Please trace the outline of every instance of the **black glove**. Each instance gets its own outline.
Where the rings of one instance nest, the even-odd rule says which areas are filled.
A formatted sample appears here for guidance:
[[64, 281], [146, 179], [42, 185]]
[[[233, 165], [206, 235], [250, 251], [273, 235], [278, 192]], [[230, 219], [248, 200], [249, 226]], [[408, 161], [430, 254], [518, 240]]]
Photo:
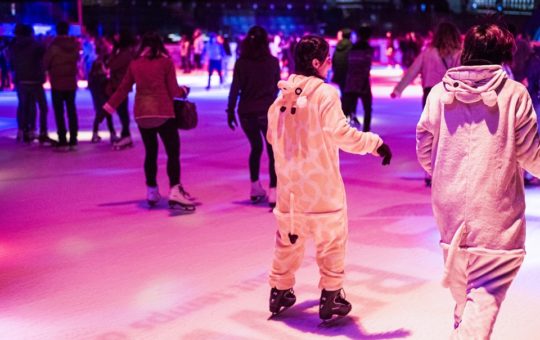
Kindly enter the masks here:
[[238, 124], [235, 113], [234, 111], [227, 110], [227, 122], [230, 129], [234, 131]]
[[392, 157], [392, 154], [389, 146], [388, 145], [383, 143], [380, 147], [376, 150], [379, 155], [383, 158], [382, 163], [383, 167], [385, 165], [389, 165]]

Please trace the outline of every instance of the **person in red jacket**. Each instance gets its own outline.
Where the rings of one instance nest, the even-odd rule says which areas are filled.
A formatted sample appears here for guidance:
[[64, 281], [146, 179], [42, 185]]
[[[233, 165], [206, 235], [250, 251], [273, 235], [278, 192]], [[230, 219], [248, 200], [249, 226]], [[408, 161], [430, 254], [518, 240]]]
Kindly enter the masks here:
[[180, 144], [173, 105], [174, 97], [185, 97], [188, 93], [188, 87], [179, 86], [176, 79], [176, 73], [174, 65], [159, 35], [152, 32], [144, 35], [135, 59], [130, 64], [123, 80], [104, 106], [107, 112], [112, 113], [125, 100], [132, 88], [133, 84], [136, 84], [134, 114], [145, 148], [145, 157], [144, 166], [147, 188], [147, 202], [152, 206], [158, 203], [160, 196], [156, 179], [157, 173], [158, 145], [158, 135], [160, 136], [167, 154], [167, 171], [170, 186], [169, 203], [170, 207], [178, 207], [184, 210], [195, 211], [193, 199], [184, 189], [180, 181]]

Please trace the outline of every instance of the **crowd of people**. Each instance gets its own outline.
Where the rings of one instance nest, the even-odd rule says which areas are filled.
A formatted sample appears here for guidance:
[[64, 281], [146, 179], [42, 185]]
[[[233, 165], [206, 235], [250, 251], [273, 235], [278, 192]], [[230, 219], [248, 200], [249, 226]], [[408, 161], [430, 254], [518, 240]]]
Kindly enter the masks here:
[[[523, 168], [535, 176], [540, 176], [540, 142], [536, 113], [540, 107], [540, 56], [526, 39], [497, 24], [481, 24], [470, 28], [463, 37], [455, 25], [443, 21], [422, 49], [410, 48], [405, 73], [390, 95], [394, 99], [420, 74], [423, 89], [422, 110], [416, 130], [418, 160], [426, 173], [426, 184], [432, 187], [434, 215], [440, 231], [445, 268], [444, 283], [455, 299], [454, 339], [488, 339], [505, 296], [524, 259], [525, 215]], [[348, 222], [345, 191], [339, 164], [339, 150], [362, 155], [369, 154], [382, 158], [382, 165], [388, 165], [392, 158], [391, 148], [372, 129], [371, 120], [373, 104], [370, 76], [374, 52], [370, 44], [371, 28], [363, 25], [354, 32], [344, 29], [333, 53], [325, 38], [315, 35], [306, 35], [287, 45], [288, 52], [278, 51], [279, 43], [272, 45], [264, 28], [254, 25], [239, 44], [226, 111], [228, 125], [233, 131], [240, 125], [251, 148], [249, 156], [250, 200], [256, 203], [267, 199], [277, 219], [276, 241], [270, 276], [269, 310], [275, 315], [297, 302], [294, 292], [295, 274], [302, 262], [305, 240], [314, 238], [321, 278], [319, 284], [321, 291], [319, 317], [324, 320], [347, 315], [353, 306], [346, 300], [343, 288]], [[92, 142], [99, 142], [99, 124], [106, 120], [113, 145], [119, 149], [131, 146], [128, 94], [136, 84], [134, 115], [145, 149], [144, 169], [148, 203], [155, 206], [161, 198], [156, 178], [159, 135], [167, 152], [167, 174], [169, 178], [169, 205], [193, 212], [197, 203], [181, 184], [180, 144], [173, 103], [174, 98], [187, 96], [190, 88], [178, 85], [175, 65], [160, 36], [155, 33], [147, 33], [137, 42], [126, 32], [121, 32], [112, 40], [96, 39], [95, 58], [87, 64], [87, 76], [96, 114], [93, 126]], [[25, 142], [33, 141], [38, 106], [40, 113], [39, 141], [74, 150], [77, 146], [78, 122], [75, 100], [81, 43], [68, 35], [68, 23], [60, 22], [56, 29], [57, 35], [46, 47], [35, 39], [30, 25], [18, 25], [7, 55], [12, 66], [19, 103], [17, 111], [18, 137]], [[210, 34], [207, 43], [198, 44], [202, 33], [197, 31], [192, 42], [180, 48], [184, 71], [202, 67], [202, 57], [207, 57], [209, 90], [213, 71], [217, 72], [223, 83], [222, 65], [228, 50], [216, 34]], [[59, 139], [55, 142], [48, 137], [46, 96], [42, 87], [48, 74]], [[266, 193], [259, 179], [261, 156], [265, 146], [268, 155], [270, 184]], [[122, 123], [122, 132], [117, 139], [111, 115], [116, 112]], [[363, 125], [356, 117], [358, 98], [362, 101], [364, 112]], [[287, 79], [281, 79], [282, 66], [291, 68]], [[419, 38], [412, 35], [407, 38], [412, 43]]]

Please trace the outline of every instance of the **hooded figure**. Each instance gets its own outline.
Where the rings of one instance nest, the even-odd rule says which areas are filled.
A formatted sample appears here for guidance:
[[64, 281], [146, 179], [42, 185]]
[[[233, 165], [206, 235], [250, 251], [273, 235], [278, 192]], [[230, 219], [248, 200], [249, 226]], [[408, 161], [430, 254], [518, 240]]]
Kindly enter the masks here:
[[[452, 337], [459, 339], [489, 339], [502, 301], [524, 258], [525, 230], [525, 201], [522, 168], [537, 176], [540, 174], [540, 147], [536, 115], [526, 88], [521, 84], [509, 79], [499, 63], [468, 59], [471, 41], [465, 41], [464, 63], [473, 65], [453, 68], [446, 73], [442, 82], [436, 85], [428, 96], [426, 105], [417, 127], [417, 154], [420, 164], [433, 177], [432, 188], [432, 201], [434, 215], [440, 230], [445, 266], [443, 285], [449, 288], [456, 302], [454, 313], [455, 329]], [[485, 35], [486, 27], [472, 28], [468, 35]], [[500, 28], [489, 28], [497, 33]]]
[[349, 126], [341, 109], [338, 91], [323, 81], [331, 67], [327, 43], [323, 38], [316, 36], [304, 36], [297, 46], [295, 60], [297, 74], [291, 75], [288, 80], [277, 83], [281, 93], [269, 109], [267, 138], [274, 151], [277, 179], [277, 204], [274, 210], [278, 225], [270, 282], [271, 287], [270, 311], [275, 314], [280, 312], [281, 307], [290, 307], [296, 300], [292, 289], [295, 283], [295, 274], [302, 262], [306, 238], [312, 237], [316, 245], [316, 256], [320, 274], [319, 287], [322, 291], [319, 312], [320, 319], [326, 320], [335, 315], [343, 316], [350, 312], [351, 305], [342, 294], [343, 289], [345, 249], [348, 232], [347, 207], [344, 186], [339, 167], [339, 150], [359, 154], [371, 154], [384, 157], [383, 166], [390, 163], [391, 153], [388, 147], [377, 134], [361, 132]]

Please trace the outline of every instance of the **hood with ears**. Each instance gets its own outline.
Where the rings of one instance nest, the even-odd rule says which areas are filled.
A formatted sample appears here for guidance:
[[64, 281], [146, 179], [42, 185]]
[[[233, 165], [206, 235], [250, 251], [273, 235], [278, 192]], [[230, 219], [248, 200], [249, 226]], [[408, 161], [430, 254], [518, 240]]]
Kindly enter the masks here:
[[484, 104], [491, 107], [496, 105], [498, 95], [497, 90], [507, 78], [507, 74], [500, 65], [479, 65], [475, 66], [462, 66], [450, 69], [446, 73], [442, 80], [445, 91], [441, 98], [441, 102], [445, 104], [451, 104], [456, 99], [461, 102], [466, 103], [472, 103], [482, 100]]

